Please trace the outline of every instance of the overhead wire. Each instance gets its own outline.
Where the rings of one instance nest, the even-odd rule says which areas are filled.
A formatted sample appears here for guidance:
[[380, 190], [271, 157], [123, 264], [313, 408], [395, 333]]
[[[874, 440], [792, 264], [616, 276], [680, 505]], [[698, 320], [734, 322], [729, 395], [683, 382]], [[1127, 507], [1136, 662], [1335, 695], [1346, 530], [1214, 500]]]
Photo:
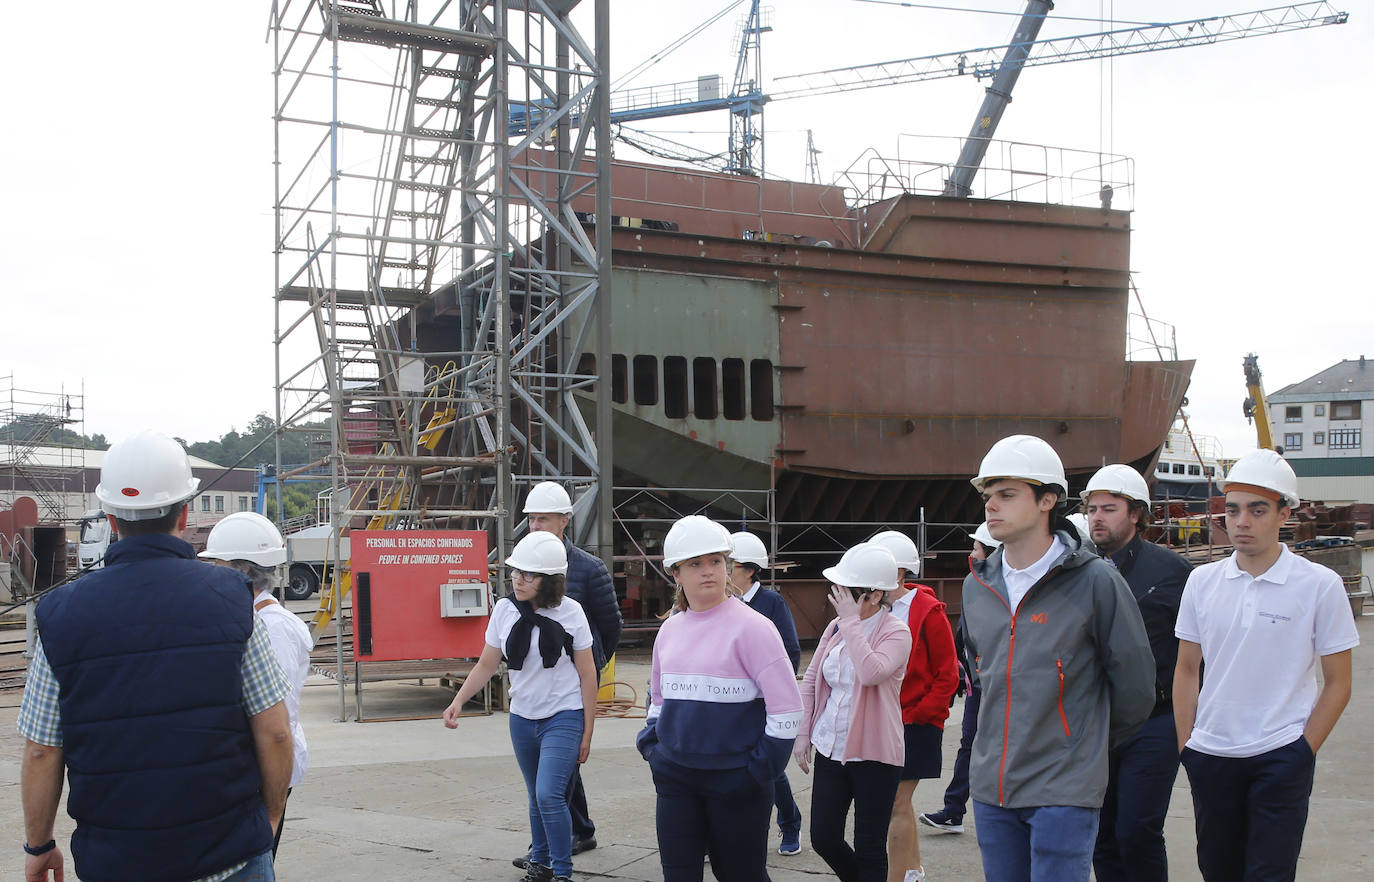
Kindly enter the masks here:
[[632, 68], [611, 83], [612, 90], [624, 87], [626, 83], [645, 72], [729, 13], [742, 4], [745, 0], [733, 0], [728, 5]]
[[[852, 2], [867, 3], [875, 5], [893, 6], [936, 11], [970, 13], [987, 15], [1023, 17], [1025, 12], [995, 10], [934, 4], [906, 2], [902, 0], [852, 0]], [[1057, 21], [1070, 21], [1099, 22], [1101, 17], [1054, 15], [1053, 19]], [[1139, 26], [1150, 25], [1156, 23], [1149, 21], [1132, 21], [1124, 20], [1118, 23]]]

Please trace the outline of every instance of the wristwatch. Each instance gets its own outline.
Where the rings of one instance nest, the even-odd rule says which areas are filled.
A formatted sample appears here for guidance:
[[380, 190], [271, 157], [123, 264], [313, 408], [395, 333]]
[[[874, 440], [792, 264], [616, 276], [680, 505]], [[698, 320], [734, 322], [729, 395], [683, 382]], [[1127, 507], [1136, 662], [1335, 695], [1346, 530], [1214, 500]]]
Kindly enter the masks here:
[[23, 846], [24, 851], [29, 855], [34, 856], [40, 856], [56, 848], [56, 841], [54, 839], [38, 847], [32, 847], [25, 842]]

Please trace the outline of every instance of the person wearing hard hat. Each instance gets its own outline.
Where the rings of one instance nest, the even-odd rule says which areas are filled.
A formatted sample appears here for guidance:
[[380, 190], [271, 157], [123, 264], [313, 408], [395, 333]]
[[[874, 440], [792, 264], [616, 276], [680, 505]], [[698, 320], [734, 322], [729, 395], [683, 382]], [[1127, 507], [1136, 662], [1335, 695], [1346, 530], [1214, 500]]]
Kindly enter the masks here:
[[[213, 527], [206, 541], [206, 549], [199, 556], [243, 572], [253, 593], [253, 607], [266, 627], [276, 657], [287, 679], [290, 691], [285, 699], [292, 737], [293, 761], [287, 796], [304, 778], [308, 765], [308, 745], [298, 717], [302, 690], [309, 671], [309, 655], [314, 643], [309, 629], [299, 617], [277, 602], [271, 593], [275, 585], [274, 568], [285, 562], [287, 555], [282, 535], [270, 520], [254, 512], [239, 512], [226, 516]], [[273, 844], [273, 855], [275, 859], [284, 825], [285, 803], [282, 817], [278, 822]]]
[[774, 782], [787, 764], [801, 714], [801, 701], [794, 672], [778, 632], [768, 620], [731, 595], [728, 589], [732, 542], [724, 527], [699, 514], [676, 520], [663, 540], [663, 563], [676, 583], [675, 612], [663, 621], [653, 647], [649, 708], [636, 745], [649, 764], [657, 796], [656, 819], [659, 854], [664, 882], [700, 882], [707, 853], [719, 882], [758, 882], [765, 877], [770, 812], [774, 799]]
[[[733, 565], [730, 574], [730, 581], [734, 592], [748, 605], [771, 621], [781, 637], [795, 676], [799, 669], [800, 649], [794, 619], [786, 601], [780, 593], [762, 588], [758, 578], [760, 571], [769, 566], [767, 549], [757, 535], [741, 530], [730, 535], [732, 547], [729, 557]], [[801, 812], [795, 801], [784, 769], [775, 782], [774, 800], [781, 837], [778, 854], [792, 857], [800, 852]]]
[[1204, 880], [1257, 879], [1291, 880], [1295, 877], [1314, 777], [1315, 758], [1349, 701], [1352, 687], [1352, 649], [1360, 642], [1343, 584], [1336, 572], [1293, 553], [1279, 538], [1282, 526], [1299, 503], [1295, 471], [1274, 451], [1261, 449], [1238, 459], [1219, 486], [1225, 494], [1225, 523], [1234, 551], [1229, 557], [1193, 569], [1184, 589], [1175, 632], [1180, 641], [1172, 694], [1178, 746], [1192, 791], [1199, 867]]
[[889, 858], [888, 882], [923, 882], [925, 877], [913, 804], [914, 792], [920, 779], [939, 779], [942, 765], [941, 744], [945, 720], [959, 681], [954, 639], [944, 605], [929, 586], [906, 579], [920, 576], [921, 562], [918, 546], [904, 533], [887, 529], [868, 540], [891, 551], [898, 565], [898, 589], [891, 593], [891, 614], [907, 624], [913, 639], [900, 692], [905, 749], [904, 762], [893, 808], [887, 843]]
[[1093, 867], [1098, 880], [1127, 880], [1131, 882], [1165, 882], [1169, 875], [1164, 825], [1178, 766], [1172, 703], [1172, 682], [1179, 644], [1174, 632], [1183, 587], [1193, 567], [1177, 553], [1143, 539], [1150, 519], [1149, 489], [1142, 475], [1126, 464], [1110, 464], [1097, 471], [1081, 494], [1090, 536], [1100, 555], [1123, 575], [1138, 606], [1150, 643], [1155, 665], [1155, 705], [1140, 732], [1110, 751], [1108, 785], [1100, 820]]
[[974, 658], [983, 692], [969, 772], [978, 840], [987, 880], [1025, 879], [1087, 882], [1107, 782], [1109, 747], [1122, 743], [1145, 721], [1154, 705], [1154, 661], [1139, 610], [1124, 579], [1112, 566], [1087, 549], [1077, 531], [1062, 516], [1068, 486], [1061, 460], [1049, 444], [1034, 436], [1016, 435], [997, 441], [985, 456], [973, 483], [982, 496], [989, 532], [1003, 544], [985, 561], [974, 561], [963, 586], [963, 611], [967, 652]]
[[[567, 532], [573, 510], [572, 502], [566, 490], [554, 481], [543, 481], [531, 488], [523, 508], [530, 532], [549, 532], [562, 540], [567, 556], [566, 595], [580, 604], [588, 620], [593, 640], [592, 653], [597, 677], [617, 649], [623, 624], [619, 603], [611, 576], [602, 560], [573, 544]], [[579, 768], [574, 768], [569, 784], [568, 801], [572, 819], [574, 855], [596, 848], [595, 825], [590, 817], [586, 795]], [[522, 870], [528, 862], [528, 855], [511, 862]]]
[[[982, 691], [978, 679], [969, 674], [975, 669], [965, 649], [964, 622], [961, 614], [954, 633], [956, 655], [967, 679], [967, 685], [961, 723], [961, 736], [950, 780], [945, 792], [943, 808], [934, 812], [922, 813], [918, 819], [920, 823], [938, 831], [958, 834], [963, 832], [963, 818], [966, 813], [970, 790], [969, 769], [973, 741], [977, 730], [977, 721]], [[1001, 543], [992, 537], [985, 521], [973, 533], [969, 563], [985, 560]]]
[[513, 747], [527, 790], [532, 841], [523, 882], [570, 882], [573, 852], [572, 822], [567, 799], [568, 782], [577, 766], [588, 759], [595, 720], [597, 679], [592, 656], [593, 640], [588, 620], [579, 602], [565, 594], [568, 560], [563, 542], [550, 532], [535, 531], [522, 538], [505, 562], [511, 568], [512, 594], [497, 601], [489, 619], [482, 655], [443, 714], [444, 726], [456, 729], [463, 705], [483, 689], [505, 659], [510, 683], [509, 729]]
[[38, 637], [16, 727], [26, 740], [20, 777], [25, 821], [26, 879], [63, 878], [63, 855], [52, 834], [66, 770], [67, 810], [77, 823], [71, 842], [76, 876], [86, 879], [272, 880], [272, 840], [283, 811], [292, 768], [292, 739], [285, 699], [290, 690], [240, 574], [197, 561], [191, 546], [176, 536], [186, 525], [187, 501], [200, 489], [182, 445], [165, 435], [146, 431], [113, 445], [105, 454], [96, 495], [122, 538], [107, 549], [104, 567], [52, 591], [39, 602], [36, 612]]
[[[883, 613], [891, 608], [887, 595], [900, 587], [896, 557], [883, 545], [865, 541], [847, 550], [838, 564], [822, 572], [831, 583], [830, 598], [837, 618], [826, 627], [802, 682], [803, 715], [792, 754], [802, 772], [809, 773], [815, 756], [810, 825], [812, 847], [840, 879], [861, 882], [884, 882], [888, 874], [887, 835], [903, 768], [905, 745], [900, 694], [912, 643], [911, 631], [901, 618]], [[851, 803], [854, 810], [854, 841], [852, 847], [844, 838]]]

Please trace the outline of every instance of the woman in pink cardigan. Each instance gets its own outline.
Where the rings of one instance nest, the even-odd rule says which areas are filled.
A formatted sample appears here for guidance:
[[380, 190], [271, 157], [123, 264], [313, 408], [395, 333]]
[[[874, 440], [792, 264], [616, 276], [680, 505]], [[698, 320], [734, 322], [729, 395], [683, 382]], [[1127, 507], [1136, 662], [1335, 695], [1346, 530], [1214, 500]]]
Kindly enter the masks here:
[[[862, 543], [848, 550], [838, 564], [822, 574], [832, 582], [831, 599], [838, 616], [826, 629], [802, 681], [803, 716], [793, 755], [803, 773], [810, 772], [811, 749], [816, 748], [810, 824], [812, 846], [842, 882], [885, 882], [887, 874], [887, 832], [904, 758], [905, 745], [899, 693], [911, 647], [911, 634], [905, 622], [885, 613], [887, 592], [898, 588], [898, 566], [890, 551], [876, 544]], [[854, 846], [845, 841], [844, 832], [851, 803], [854, 808]]]

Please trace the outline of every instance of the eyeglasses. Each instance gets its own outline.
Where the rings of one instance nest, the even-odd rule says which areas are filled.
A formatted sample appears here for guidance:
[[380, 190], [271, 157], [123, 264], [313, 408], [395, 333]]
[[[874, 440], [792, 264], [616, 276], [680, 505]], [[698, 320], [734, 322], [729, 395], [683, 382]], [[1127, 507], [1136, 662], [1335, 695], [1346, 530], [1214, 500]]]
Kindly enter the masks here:
[[525, 581], [532, 581], [541, 578], [543, 574], [524, 571], [516, 568], [512, 568], [511, 573], [512, 580]]

